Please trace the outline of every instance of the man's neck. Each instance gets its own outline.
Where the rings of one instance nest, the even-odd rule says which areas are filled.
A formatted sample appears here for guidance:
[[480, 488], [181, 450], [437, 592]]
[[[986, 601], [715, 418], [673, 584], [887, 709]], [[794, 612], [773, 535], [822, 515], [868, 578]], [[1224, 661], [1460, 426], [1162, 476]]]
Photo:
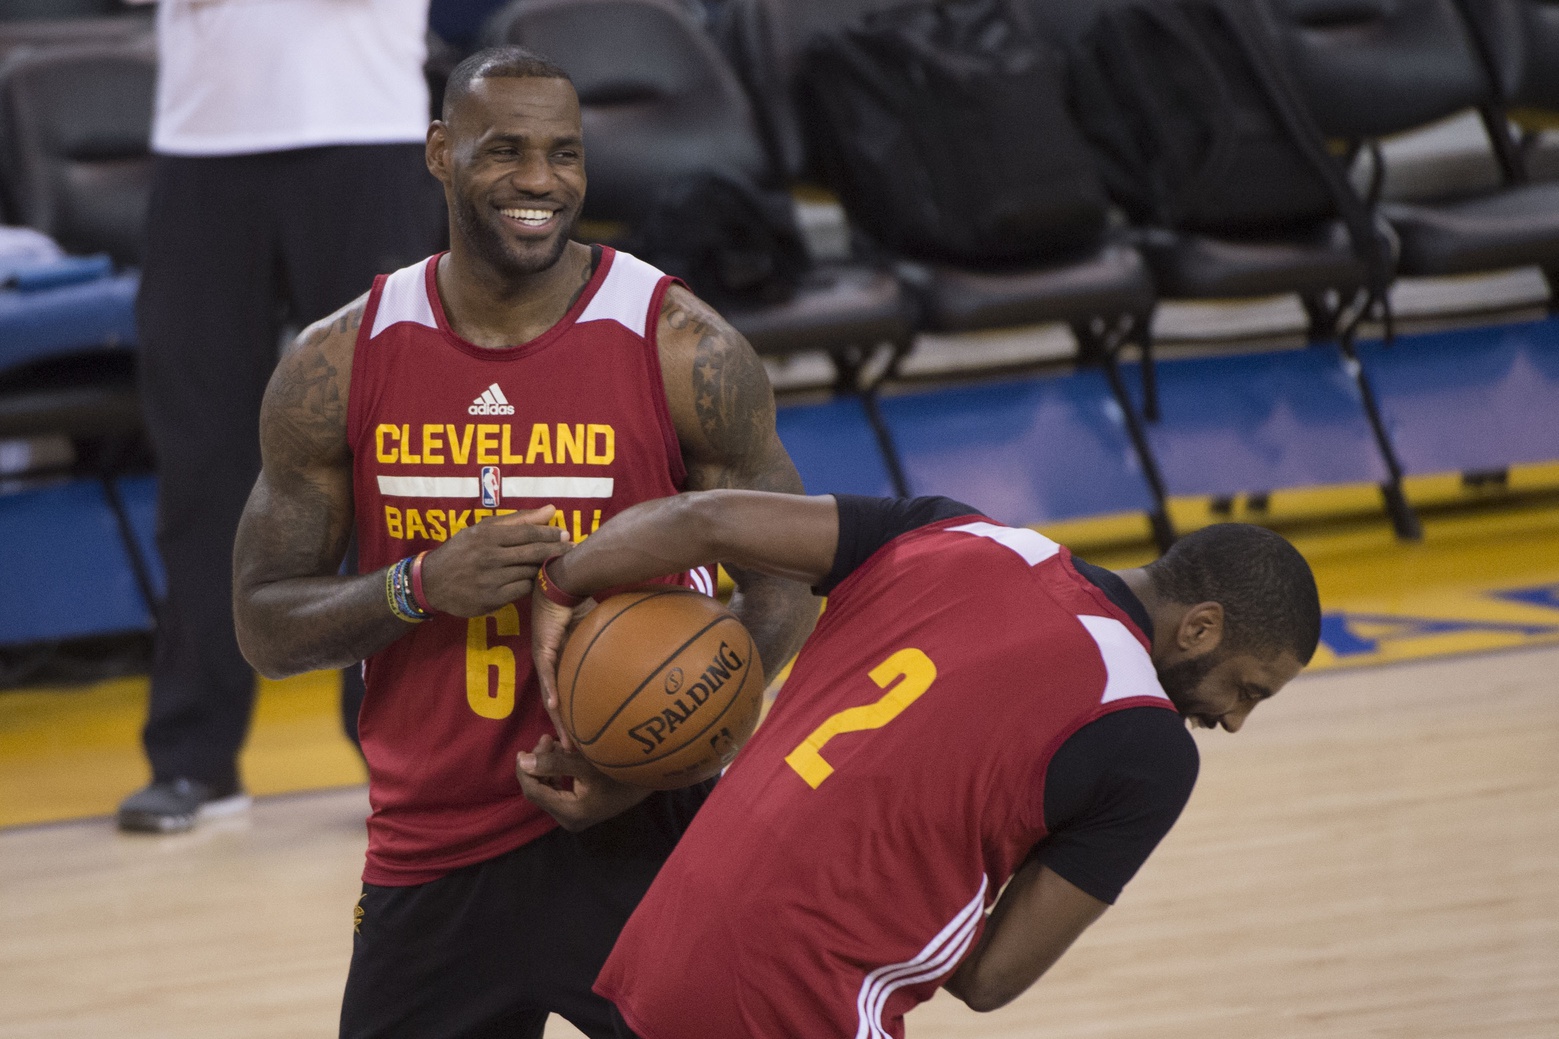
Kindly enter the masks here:
[[1114, 571], [1140, 601], [1150, 617], [1153, 627], [1152, 638], [1156, 657], [1158, 651], [1165, 647], [1161, 644], [1176, 631], [1186, 608], [1166, 601], [1157, 592], [1152, 578], [1143, 567]]
[[588, 283], [593, 271], [591, 247], [570, 241], [556, 263], [541, 271], [518, 277], [503, 274], [455, 243], [438, 264], [436, 283], [447, 319], [455, 334], [480, 347], [500, 349], [522, 344], [540, 336], [563, 318]]

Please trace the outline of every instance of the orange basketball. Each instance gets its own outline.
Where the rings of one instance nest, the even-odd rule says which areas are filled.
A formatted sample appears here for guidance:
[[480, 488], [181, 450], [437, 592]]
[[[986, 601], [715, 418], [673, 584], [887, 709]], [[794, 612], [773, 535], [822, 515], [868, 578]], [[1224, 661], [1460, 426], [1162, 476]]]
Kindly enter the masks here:
[[700, 593], [666, 586], [614, 595], [592, 610], [570, 635], [560, 656], [557, 680], [561, 719], [581, 751], [599, 770], [622, 782], [658, 789], [676, 789], [716, 776], [753, 732], [759, 716], [764, 683], [762, 666], [750, 635], [740, 621], [718, 601]]

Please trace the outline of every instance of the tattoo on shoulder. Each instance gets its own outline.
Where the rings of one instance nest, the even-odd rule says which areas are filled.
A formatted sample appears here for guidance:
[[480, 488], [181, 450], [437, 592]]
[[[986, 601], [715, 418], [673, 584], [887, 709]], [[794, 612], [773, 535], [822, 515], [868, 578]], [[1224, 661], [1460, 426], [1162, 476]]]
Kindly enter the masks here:
[[[324, 344], [352, 316], [348, 314], [309, 333], [300, 347], [279, 365], [267, 395], [267, 420], [263, 430], [268, 446], [290, 458], [317, 458], [322, 447], [333, 446], [338, 441], [345, 451], [346, 401], [339, 368]], [[361, 308], [355, 310], [357, 326], [361, 325]], [[352, 326], [347, 325], [339, 331], [350, 331]]]
[[762, 451], [773, 434], [774, 406], [766, 371], [754, 352], [734, 330], [693, 309], [672, 304], [667, 311], [667, 323], [674, 329], [690, 331], [699, 337], [693, 359], [692, 380], [693, 402], [697, 420], [706, 441], [729, 461], [750, 459]]
[[366, 306], [362, 305], [352, 305], [349, 309], [343, 312], [332, 327], [333, 331], [343, 334], [357, 331], [361, 325]]

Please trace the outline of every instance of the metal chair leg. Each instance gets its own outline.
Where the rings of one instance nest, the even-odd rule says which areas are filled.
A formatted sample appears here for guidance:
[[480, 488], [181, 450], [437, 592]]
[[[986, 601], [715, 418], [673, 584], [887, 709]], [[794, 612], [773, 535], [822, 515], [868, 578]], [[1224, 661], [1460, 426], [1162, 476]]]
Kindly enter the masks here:
[[[1157, 462], [1119, 371], [1118, 352], [1134, 326], [1129, 318], [1125, 322], [1119, 323], [1098, 343], [1107, 380], [1121, 409], [1128, 434], [1143, 470], [1153, 503], [1148, 515], [1154, 541], [1161, 553], [1167, 551], [1177, 537], [1168, 513], [1166, 488]], [[1145, 381], [1144, 392], [1153, 384]]]
[[1388, 479], [1380, 487], [1386, 509], [1398, 538], [1410, 541], [1422, 540], [1423, 533], [1421, 520], [1406, 498], [1402, 485], [1403, 471], [1384, 426], [1375, 394], [1354, 348], [1351, 335], [1345, 335], [1339, 339], [1339, 345], [1344, 357], [1344, 365], [1360, 392], [1364, 409], [1377, 445], [1388, 472]]
[[862, 385], [861, 374], [876, 349], [866, 350], [856, 347], [834, 354], [833, 359], [837, 372], [836, 391], [858, 398], [875, 436], [881, 457], [896, 495], [904, 498], [912, 495], [898, 450], [878, 404], [878, 390], [883, 381], [896, 375], [900, 364], [912, 345], [911, 341], [891, 344], [892, 355], [882, 374], [869, 385]]

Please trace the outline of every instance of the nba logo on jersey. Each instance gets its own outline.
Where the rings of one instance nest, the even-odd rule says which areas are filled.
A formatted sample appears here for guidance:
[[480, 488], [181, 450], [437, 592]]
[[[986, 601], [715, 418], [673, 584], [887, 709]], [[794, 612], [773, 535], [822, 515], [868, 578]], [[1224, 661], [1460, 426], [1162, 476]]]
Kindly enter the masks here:
[[484, 507], [495, 508], [501, 503], [501, 474], [498, 466], [482, 466], [480, 477], [481, 500]]

